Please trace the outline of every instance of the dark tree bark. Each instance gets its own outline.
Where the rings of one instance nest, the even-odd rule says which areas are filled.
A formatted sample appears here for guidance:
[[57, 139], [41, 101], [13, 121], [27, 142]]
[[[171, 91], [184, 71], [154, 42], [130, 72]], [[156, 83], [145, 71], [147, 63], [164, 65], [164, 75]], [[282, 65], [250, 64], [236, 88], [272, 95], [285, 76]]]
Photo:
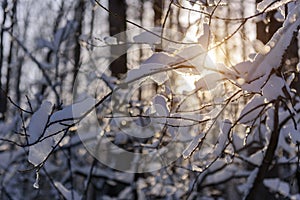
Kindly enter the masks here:
[[263, 181], [265, 177], [269, 174], [269, 168], [272, 163], [272, 162], [278, 143], [280, 131], [279, 126], [279, 111], [278, 113], [279, 105], [279, 101], [278, 99], [275, 103], [274, 116], [274, 125], [269, 144], [262, 162], [261, 166], [260, 166], [257, 174], [252, 187], [249, 192], [248, 197], [247, 195], [246, 200], [266, 199], [261, 196], [267, 197], [268, 193], [265, 193], [264, 188]]
[[[11, 40], [9, 46], [9, 53], [7, 59], [7, 65], [6, 82], [5, 93], [8, 95], [10, 92], [10, 85], [11, 75], [12, 69], [13, 57], [16, 57], [14, 46], [14, 42], [15, 41]], [[13, 3], [12, 11], [10, 15], [11, 28], [11, 32], [14, 33], [14, 29], [16, 20], [16, 16], [17, 2], [18, 1], [14, 0]], [[5, 103], [4, 107], [7, 109], [8, 105], [6, 100]]]
[[110, 35], [117, 38], [119, 44], [120, 43], [124, 43], [122, 44], [116, 45], [112, 45], [111, 48], [111, 60], [110, 69], [113, 76], [118, 77], [122, 74], [126, 73], [127, 71], [127, 65], [126, 44], [126, 9], [127, 5], [125, 0], [110, 0], [109, 3], [109, 10], [111, 13], [109, 16], [109, 29]]
[[[16, 54], [18, 58], [17, 64], [15, 72], [15, 86], [16, 102], [19, 106], [20, 105], [22, 96], [21, 85], [22, 85], [22, 81], [21, 81], [23, 65], [25, 60], [25, 58], [23, 54], [21, 52], [18, 45], [15, 46], [16, 50]], [[29, 20], [29, 15], [27, 10], [24, 20], [24, 27], [28, 27], [30, 21]], [[23, 32], [21, 37], [24, 42], [27, 37], [27, 35], [28, 29], [25, 29]], [[19, 1], [16, 1], [16, 5], [18, 2]], [[17, 10], [16, 11], [17, 13]]]
[[7, 17], [7, 12], [4, 11], [7, 9], [8, 4], [6, 0], [4, 0], [2, 3], [2, 11], [3, 13], [1, 26], [0, 41], [0, 106], [0, 113], [1, 113], [0, 117], [0, 121], [4, 120], [5, 113], [6, 111], [6, 107], [7, 103], [5, 93], [2, 82], [2, 78], [3, 74], [2, 74], [4, 62], [4, 44], [3, 46], [4, 41], [5, 25]]
[[2, 13], [3, 13], [1, 26], [0, 39], [0, 50], [1, 48], [0, 55], [0, 88], [2, 88], [2, 83], [1, 79], [2, 75], [2, 71], [4, 60], [4, 47], [3, 43], [4, 41], [5, 25], [7, 17], [7, 12], [4, 11], [6, 10], [8, 5], [7, 0], [4, 0], [2, 3]]
[[[91, 14], [90, 26], [89, 24], [90, 28], [89, 35], [89, 40], [92, 40], [93, 39], [93, 35], [95, 23], [95, 9], [92, 9]], [[92, 44], [89, 48], [92, 50], [93, 50], [93, 46]]]
[[[271, 39], [274, 34], [282, 25], [282, 23], [277, 21], [274, 17], [274, 15], [276, 12], [277, 11], [274, 11], [267, 13], [267, 17], [270, 21], [267, 24], [263, 21], [261, 21], [257, 22], [257, 39], [261, 41], [265, 44]], [[262, 0], [258, 0], [257, 3], [258, 3]]]
[[[276, 10], [274, 11], [268, 12], [266, 15], [267, 20], [268, 18], [268, 23], [266, 23], [263, 21], [261, 21], [257, 22], [256, 26], [257, 28], [256, 33], [257, 37], [256, 38], [265, 44], [269, 41], [277, 30], [282, 26], [282, 22], [278, 22], [274, 17], [274, 15], [277, 11]], [[256, 4], [260, 3], [263, 0], [256, 0]]]
[[[3, 16], [3, 17], [0, 40], [0, 47], [1, 51], [0, 56], [0, 90], [1, 88], [0, 97], [0, 114], [1, 112], [0, 120], [5, 120], [5, 116], [8, 109], [7, 101], [7, 97], [10, 91], [10, 86], [12, 71], [12, 65], [15, 52], [14, 49], [14, 41], [12, 40], [9, 41], [8, 45], [3, 45], [4, 43], [4, 35], [8, 33], [9, 32], [13, 34], [16, 20], [16, 17], [17, 1], [15, 0], [12, 1], [12, 6], [10, 12], [6, 11], [9, 7], [7, 1], [2, 2]], [[8, 50], [8, 55], [4, 55], [4, 50], [6, 46]], [[2, 69], [3, 71], [4, 64], [6, 67], [6, 74], [4, 75]], [[11, 23], [8, 25], [5, 23], [7, 22]]]
[[154, 16], [154, 24], [155, 26], [159, 26], [159, 28], [162, 24], [163, 11], [164, 5], [164, 1], [162, 0], [154, 0], [153, 4]]
[[291, 86], [291, 87], [297, 91], [297, 95], [300, 95], [300, 74], [296, 68], [297, 64], [299, 63], [298, 48], [298, 42], [297, 35], [299, 30], [299, 26], [298, 29], [295, 33], [294, 31], [293, 37], [290, 44], [287, 49], [283, 57], [283, 61], [284, 61], [282, 64], [283, 67], [282, 67], [284, 71], [293, 71], [295, 74], [295, 79], [292, 81]]
[[[162, 0], [153, 0], [153, 5], [154, 17], [153, 22], [154, 20], [154, 26], [157, 27], [162, 27], [163, 23], [162, 25], [163, 17], [164, 1]], [[162, 51], [162, 44], [160, 43], [155, 46], [155, 51], [158, 52]]]
[[[75, 35], [75, 41], [74, 56], [74, 60], [73, 75], [72, 86], [76, 88], [75, 84], [76, 79], [81, 63], [81, 49], [80, 40], [80, 36], [82, 33], [82, 29], [84, 17], [85, 5], [85, 1], [83, 0], [79, 0], [77, 7], [75, 9], [75, 21], [78, 23]], [[73, 92], [75, 92], [74, 90]]]
[[[53, 33], [54, 35], [57, 31], [59, 27], [60, 23], [62, 20], [64, 13], [64, 1], [62, 1], [60, 5], [60, 9], [56, 18], [53, 28]], [[53, 57], [57, 55], [54, 55], [54, 53], [52, 49], [49, 49], [47, 54], [46, 61], [49, 63], [53, 62]], [[55, 63], [56, 61], [55, 66], [55, 81], [58, 81], [59, 75], [59, 70], [58, 61], [56, 58]]]

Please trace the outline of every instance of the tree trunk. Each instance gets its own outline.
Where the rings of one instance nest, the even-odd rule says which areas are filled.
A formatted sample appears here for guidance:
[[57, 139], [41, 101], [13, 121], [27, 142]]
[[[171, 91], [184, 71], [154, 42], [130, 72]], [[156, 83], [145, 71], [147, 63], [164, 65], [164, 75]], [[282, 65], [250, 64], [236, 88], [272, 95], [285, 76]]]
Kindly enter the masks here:
[[[9, 49], [9, 53], [7, 59], [7, 67], [6, 80], [6, 84], [5, 91], [6, 95], [9, 95], [11, 89], [10, 87], [12, 67], [13, 63], [13, 59], [14, 55], [13, 54], [15, 53], [14, 48], [14, 41], [12, 40], [10, 40]], [[14, 29], [16, 20], [16, 16], [17, 2], [18, 1], [14, 0], [13, 3], [12, 11], [10, 16], [11, 28], [11, 33], [14, 34]], [[5, 101], [4, 107], [5, 107], [7, 111], [7, 107], [8, 109], [7, 101]]]
[[274, 116], [274, 125], [269, 144], [267, 148], [266, 152], [261, 165], [255, 179], [252, 187], [249, 192], [249, 193], [246, 198], [246, 200], [254, 200], [262, 198], [263, 200], [262, 196], [267, 197], [268, 194], [264, 191], [264, 186], [263, 181], [265, 177], [269, 174], [269, 168], [272, 163], [278, 143], [279, 139], [280, 130], [279, 129], [279, 111], [278, 113], [279, 107], [279, 101], [278, 99], [275, 103]]
[[[257, 25], [257, 30], [256, 32], [257, 36], [256, 38], [265, 44], [269, 41], [277, 30], [282, 26], [282, 22], [278, 22], [274, 17], [274, 14], [278, 11], [274, 10], [276, 11], [272, 11], [266, 14], [266, 18], [268, 19], [268, 23], [267, 24], [263, 21], [261, 21], [257, 22], [256, 27]], [[256, 0], [256, 4], [260, 3], [263, 0]]]
[[112, 45], [111, 48], [111, 60], [110, 69], [113, 76], [118, 77], [122, 74], [126, 73], [127, 71], [127, 60], [126, 49], [127, 51], [126, 44], [126, 32], [125, 34], [126, 28], [126, 1], [124, 0], [110, 0], [109, 3], [109, 11], [111, 12], [109, 16], [109, 27], [110, 35], [117, 38], [118, 43], [124, 43], [122, 44], [116, 45]]
[[85, 1], [83, 0], [79, 0], [77, 7], [75, 9], [75, 20], [77, 23], [78, 24], [76, 29], [75, 38], [74, 58], [73, 75], [72, 86], [72, 91], [70, 92], [74, 92], [73, 95], [76, 96], [76, 90], [74, 90], [73, 89], [73, 88], [77, 88], [75, 84], [76, 84], [76, 79], [81, 63], [81, 53], [80, 36], [82, 33], [82, 31], [85, 7]]
[[154, 16], [154, 25], [160, 27], [162, 24], [162, 18], [163, 14], [164, 2], [163, 0], [154, 0], [153, 4]]
[[1, 113], [0, 117], [0, 121], [4, 120], [4, 118], [6, 110], [6, 105], [7, 103], [5, 93], [3, 88], [2, 79], [2, 75], [3, 77], [2, 71], [4, 63], [4, 44], [3, 46], [4, 40], [5, 26], [7, 14], [8, 13], [4, 11], [6, 10], [8, 5], [6, 0], [4, 0], [2, 3], [2, 14], [3, 12], [2, 20], [0, 36], [0, 50], [1, 48], [0, 55], [0, 106], [0, 113]]

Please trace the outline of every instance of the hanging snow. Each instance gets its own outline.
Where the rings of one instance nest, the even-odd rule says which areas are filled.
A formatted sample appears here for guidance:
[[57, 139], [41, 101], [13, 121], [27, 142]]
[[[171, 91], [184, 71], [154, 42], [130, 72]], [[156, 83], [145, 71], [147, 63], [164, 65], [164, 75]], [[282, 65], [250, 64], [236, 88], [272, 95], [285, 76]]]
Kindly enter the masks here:
[[47, 101], [44, 101], [40, 107], [33, 115], [30, 121], [29, 126], [28, 135], [29, 135], [28, 139], [30, 144], [36, 142], [44, 133], [46, 125], [48, 121], [48, 118], [51, 112], [52, 106], [51, 102]]

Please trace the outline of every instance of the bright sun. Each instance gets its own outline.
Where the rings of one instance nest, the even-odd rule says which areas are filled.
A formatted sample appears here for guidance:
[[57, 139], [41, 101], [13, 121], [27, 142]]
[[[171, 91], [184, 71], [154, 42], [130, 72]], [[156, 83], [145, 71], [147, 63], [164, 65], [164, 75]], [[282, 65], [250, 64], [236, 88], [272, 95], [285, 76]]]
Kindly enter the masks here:
[[[205, 61], [203, 62], [204, 68], [201, 67], [203, 66], [195, 66], [197, 71], [198, 71], [198, 74], [192, 74], [182, 73], [181, 76], [184, 82], [180, 88], [181, 91], [191, 91], [195, 89], [196, 88], [195, 83], [196, 82], [201, 78], [207, 74], [214, 72], [217, 70], [216, 59], [217, 59], [216, 56], [215, 51], [211, 50], [209, 52], [208, 50], [207, 56], [204, 57]], [[209, 70], [210, 69], [212, 70]]]

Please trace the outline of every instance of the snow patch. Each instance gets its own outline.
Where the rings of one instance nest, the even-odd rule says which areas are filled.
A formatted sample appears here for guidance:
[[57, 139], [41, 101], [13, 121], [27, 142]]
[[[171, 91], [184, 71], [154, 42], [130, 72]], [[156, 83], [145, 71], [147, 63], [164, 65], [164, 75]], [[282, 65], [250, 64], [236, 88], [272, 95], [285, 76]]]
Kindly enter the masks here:
[[270, 189], [271, 190], [275, 192], [277, 192], [283, 195], [284, 196], [289, 196], [290, 192], [290, 188], [289, 184], [284, 182], [277, 178], [272, 178], [274, 179], [266, 179], [263, 181], [264, 185]]

